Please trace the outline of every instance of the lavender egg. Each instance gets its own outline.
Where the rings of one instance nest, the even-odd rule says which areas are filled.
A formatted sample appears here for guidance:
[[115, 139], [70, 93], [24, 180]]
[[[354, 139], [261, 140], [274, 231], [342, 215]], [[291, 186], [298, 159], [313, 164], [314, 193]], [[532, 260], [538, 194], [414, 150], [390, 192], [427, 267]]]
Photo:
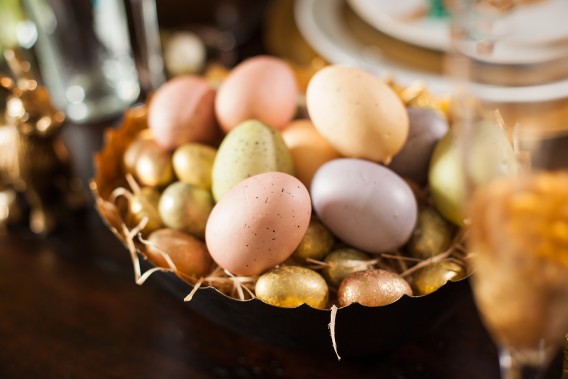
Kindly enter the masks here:
[[379, 164], [361, 159], [342, 158], [325, 163], [316, 173], [311, 184], [311, 194], [313, 209], [323, 223], [340, 239], [344, 242], [369, 253], [381, 253], [395, 250], [405, 244], [411, 235], [417, 221], [417, 202], [409, 185], [400, 177], [389, 169]]
[[408, 138], [402, 149], [394, 156], [388, 167], [401, 176], [406, 177], [414, 181], [420, 185], [425, 185], [427, 182], [429, 165], [434, 148], [437, 142], [448, 132], [449, 128], [447, 121], [433, 109], [423, 108], [407, 108], [409, 120], [409, 133]]

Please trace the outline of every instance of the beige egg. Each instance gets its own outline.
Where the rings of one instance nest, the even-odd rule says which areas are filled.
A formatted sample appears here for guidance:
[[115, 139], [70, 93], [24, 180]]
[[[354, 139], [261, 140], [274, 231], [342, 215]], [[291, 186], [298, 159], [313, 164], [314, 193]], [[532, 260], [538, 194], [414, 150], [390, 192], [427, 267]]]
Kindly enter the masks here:
[[340, 155], [314, 127], [311, 121], [306, 119], [302, 119], [294, 121], [282, 131], [282, 136], [291, 153], [294, 164], [295, 172], [295, 176], [309, 189], [314, 175], [321, 165], [333, 159], [340, 157]]
[[169, 268], [170, 267], [163, 255], [162, 252], [166, 253], [174, 264], [178, 273], [183, 277], [187, 277], [190, 279], [197, 279], [208, 274], [212, 268], [213, 262], [208, 252], [204, 242], [189, 234], [177, 230], [169, 229], [160, 229], [150, 234], [148, 238], [148, 244], [146, 245], [145, 252], [152, 263], [159, 267]]
[[313, 270], [304, 267], [296, 266], [280, 266], [269, 271], [260, 276], [256, 283], [255, 290], [256, 296], [261, 300], [269, 304], [280, 307], [291, 308], [306, 304], [314, 308], [323, 309], [327, 307], [329, 292], [328, 286], [322, 276]]
[[261, 55], [247, 59], [232, 69], [228, 76], [219, 87], [215, 103], [215, 113], [222, 129], [227, 133], [243, 121], [255, 119], [267, 124], [276, 129], [282, 129], [290, 123], [296, 113], [297, 107], [298, 86], [294, 72], [287, 62], [279, 58], [265, 55]]
[[378, 162], [388, 163], [395, 154], [401, 150], [407, 139], [409, 131], [409, 120], [407, 112], [402, 102], [392, 89], [377, 77], [361, 69], [347, 66], [331, 65], [319, 71], [313, 76], [308, 85], [306, 97], [306, 102], [309, 115], [315, 127], [341, 155], [348, 157], [361, 158]]
[[163, 224], [158, 211], [158, 206], [161, 194], [154, 187], [142, 187], [140, 191], [129, 198], [129, 210], [127, 218], [129, 224], [134, 226], [139, 224], [143, 219], [147, 219], [146, 224], [142, 231], [145, 233], [150, 233], [162, 227]]
[[258, 275], [288, 259], [299, 244], [309, 225], [311, 214], [311, 203], [308, 191], [298, 179], [288, 174], [277, 172], [269, 172], [256, 175], [244, 180], [233, 187], [218, 201], [210, 215], [206, 229], [206, 242], [210, 253], [219, 266], [239, 275]]

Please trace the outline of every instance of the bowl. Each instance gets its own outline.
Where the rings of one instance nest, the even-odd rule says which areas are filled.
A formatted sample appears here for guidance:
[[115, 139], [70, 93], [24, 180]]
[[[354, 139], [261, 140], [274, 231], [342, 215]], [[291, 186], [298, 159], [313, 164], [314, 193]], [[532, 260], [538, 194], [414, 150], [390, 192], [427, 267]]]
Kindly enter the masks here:
[[[467, 277], [458, 281], [449, 281], [434, 292], [421, 296], [404, 296], [395, 302], [385, 306], [369, 307], [355, 303], [341, 308], [316, 309], [304, 304], [295, 308], [283, 308], [270, 305], [256, 298], [243, 300], [229, 296], [217, 288], [202, 286], [196, 289], [193, 284], [170, 272], [158, 272], [152, 274], [153, 280], [157, 280], [166, 289], [182, 301], [194, 290], [192, 300], [184, 302], [188, 309], [199, 313], [221, 326], [233, 331], [270, 344], [310, 353], [344, 357], [358, 357], [378, 355], [386, 353], [437, 324], [453, 311], [461, 298], [467, 295], [469, 285]], [[129, 143], [146, 127], [146, 107], [142, 105], [127, 110], [120, 126], [106, 130], [104, 148], [95, 155], [95, 176], [91, 181], [90, 186], [96, 201], [96, 208], [105, 224], [124, 244], [126, 253], [130, 252], [136, 265], [144, 272], [155, 268], [132, 241], [125, 226], [125, 209], [110, 200], [113, 191], [120, 186], [125, 186], [125, 174], [123, 170], [122, 157]]]

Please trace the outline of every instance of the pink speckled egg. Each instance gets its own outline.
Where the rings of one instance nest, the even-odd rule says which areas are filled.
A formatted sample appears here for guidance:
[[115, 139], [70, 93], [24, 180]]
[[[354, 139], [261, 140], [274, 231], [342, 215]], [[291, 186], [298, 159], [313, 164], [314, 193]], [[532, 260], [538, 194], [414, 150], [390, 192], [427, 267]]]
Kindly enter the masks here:
[[149, 101], [148, 110], [148, 125], [154, 135], [156, 142], [164, 148], [172, 150], [186, 143], [194, 142], [207, 143], [213, 143], [219, 134], [214, 112], [215, 90], [205, 79], [195, 76], [180, 76], [167, 82], [158, 89]]
[[222, 129], [226, 132], [230, 131], [237, 125], [246, 120], [256, 119], [277, 129], [282, 129], [290, 123], [296, 113], [298, 89], [296, 77], [291, 67], [282, 59], [269, 56], [255, 56], [244, 61], [232, 69], [230, 73], [219, 88], [215, 103], [215, 113]]
[[257, 275], [285, 261], [293, 252], [300, 243], [309, 225], [311, 214], [311, 200], [307, 189], [300, 181], [291, 175], [279, 172], [267, 172], [247, 178], [226, 192], [212, 210], [207, 223], [205, 237], [210, 254], [220, 267], [239, 275]]

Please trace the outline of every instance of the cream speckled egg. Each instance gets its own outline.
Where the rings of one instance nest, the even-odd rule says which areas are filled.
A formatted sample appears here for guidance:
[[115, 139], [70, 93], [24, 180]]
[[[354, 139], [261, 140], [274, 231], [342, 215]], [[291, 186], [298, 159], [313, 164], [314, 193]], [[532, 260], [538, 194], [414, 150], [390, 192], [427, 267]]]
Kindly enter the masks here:
[[219, 266], [239, 275], [257, 275], [285, 261], [293, 252], [299, 244], [309, 225], [311, 213], [311, 205], [309, 193], [303, 184], [293, 176], [279, 172], [269, 172], [250, 177], [237, 184], [222, 197], [212, 210], [207, 223], [205, 237], [210, 253]]
[[405, 107], [399, 98], [389, 86], [377, 77], [361, 69], [347, 66], [331, 65], [317, 72], [310, 81], [307, 88], [306, 101], [308, 112], [315, 127], [341, 155], [348, 157], [362, 158], [374, 161], [387, 163], [403, 146], [406, 141], [409, 130], [409, 120]]

